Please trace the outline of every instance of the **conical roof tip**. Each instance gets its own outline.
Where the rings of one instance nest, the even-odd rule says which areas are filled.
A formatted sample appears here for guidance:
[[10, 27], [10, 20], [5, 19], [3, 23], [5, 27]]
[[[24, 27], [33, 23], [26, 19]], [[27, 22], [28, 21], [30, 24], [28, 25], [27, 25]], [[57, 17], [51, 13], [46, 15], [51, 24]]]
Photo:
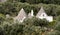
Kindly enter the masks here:
[[30, 11], [33, 12], [33, 10]]
[[36, 16], [41, 16], [42, 13], [45, 13], [45, 11], [42, 5], [39, 11]]
[[41, 6], [41, 9], [43, 9], [43, 6]]
[[21, 15], [26, 15], [26, 14], [23, 8], [19, 11], [18, 16]]
[[40, 11], [39, 9], [40, 14], [45, 13], [45, 11], [42, 5]]
[[23, 8], [20, 10], [25, 10]]
[[44, 9], [42, 5], [40, 10], [42, 10], [43, 12]]

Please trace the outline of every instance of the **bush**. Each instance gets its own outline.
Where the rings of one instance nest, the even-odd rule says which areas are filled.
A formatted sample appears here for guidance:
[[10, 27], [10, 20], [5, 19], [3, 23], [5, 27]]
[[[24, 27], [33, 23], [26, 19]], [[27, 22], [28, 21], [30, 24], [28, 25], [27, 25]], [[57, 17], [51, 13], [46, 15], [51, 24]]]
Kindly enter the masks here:
[[36, 4], [41, 2], [41, 0], [27, 0], [25, 1], [31, 4]]
[[60, 35], [60, 32], [58, 31], [52, 31], [54, 32], [48, 32], [44, 34], [46, 35]]
[[60, 15], [56, 17], [56, 20], [57, 22], [60, 21]]
[[60, 31], [60, 23], [59, 20], [55, 26], [55, 29], [59, 31]]
[[5, 35], [22, 35], [23, 33], [23, 29], [24, 25], [18, 24], [2, 24], [0, 27], [0, 32], [1, 34], [0, 35], [2, 34]]
[[30, 24], [29, 25], [41, 26], [41, 27], [44, 26], [48, 26], [49, 22], [45, 19], [41, 19], [33, 17], [34, 18], [29, 18], [24, 21], [24, 23], [28, 24], [26, 25]]
[[18, 2], [27, 2], [31, 4], [36, 4], [40, 3], [49, 4], [59, 4], [60, 6], [60, 0], [8, 0], [8, 2], [15, 2], [13, 1]]
[[54, 28], [55, 28], [55, 26], [57, 23], [57, 21], [55, 20], [49, 23], [49, 27]]
[[[59, 14], [60, 10], [60, 5], [48, 4], [49, 5], [45, 4], [40, 4], [32, 5], [31, 3], [31, 5], [27, 3], [13, 2], [15, 3], [8, 2], [4, 2], [6, 3], [1, 3], [0, 6], [0, 13], [5, 14], [9, 14], [13, 16], [15, 16], [17, 15], [21, 8], [24, 8], [25, 12], [28, 13], [31, 11], [32, 8], [34, 11], [35, 16], [36, 15], [40, 9], [42, 5], [44, 8], [44, 9], [48, 15], [57, 16], [59, 16], [60, 12]], [[13, 14], [14, 14], [15, 15], [13, 15]]]
[[5, 19], [5, 15], [1, 14], [0, 15], [0, 25]]

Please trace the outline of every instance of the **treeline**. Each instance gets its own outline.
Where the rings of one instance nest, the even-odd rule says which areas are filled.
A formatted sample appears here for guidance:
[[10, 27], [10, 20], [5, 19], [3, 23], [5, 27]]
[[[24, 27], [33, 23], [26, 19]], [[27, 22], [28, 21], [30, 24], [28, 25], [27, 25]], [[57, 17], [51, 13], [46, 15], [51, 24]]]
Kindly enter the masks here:
[[25, 12], [28, 13], [33, 9], [34, 11], [35, 16], [36, 15], [40, 9], [42, 5], [44, 8], [44, 9], [48, 15], [57, 16], [59, 16], [60, 14], [60, 5], [48, 4], [31, 4], [31, 5], [27, 3], [13, 2], [15, 3], [8, 2], [4, 2], [6, 3], [0, 3], [0, 13], [5, 14], [5, 15], [8, 14], [16, 16], [22, 7], [23, 9], [24, 7]]
[[11, 2], [15, 1], [20, 2], [27, 2], [31, 4], [36, 4], [40, 3], [51, 4], [60, 4], [60, 0], [8, 0]]
[[[55, 21], [51, 22], [49, 22], [45, 19], [42, 20], [35, 17], [31, 17], [33, 18], [26, 18], [23, 23], [20, 23], [16, 21], [16, 23], [12, 20], [14, 19], [8, 18], [4, 20], [0, 23], [0, 35], [43, 35], [41, 34], [48, 35], [58, 35], [59, 34], [60, 35], [60, 24], [59, 24], [56, 26], [55, 27], [56, 23]], [[50, 30], [53, 29], [53, 31]], [[50, 33], [49, 34], [49, 32], [50, 32]], [[52, 32], [52, 33], [51, 34], [51, 32]]]

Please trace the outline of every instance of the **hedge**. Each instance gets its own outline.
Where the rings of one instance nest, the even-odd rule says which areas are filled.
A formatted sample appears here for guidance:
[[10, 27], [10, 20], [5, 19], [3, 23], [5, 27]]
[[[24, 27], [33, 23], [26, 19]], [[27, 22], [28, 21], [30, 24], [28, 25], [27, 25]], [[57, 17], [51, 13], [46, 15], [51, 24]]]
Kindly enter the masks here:
[[44, 8], [45, 12], [49, 15], [55, 16], [59, 16], [60, 14], [60, 5], [48, 4], [30, 4], [26, 3], [14, 2], [15, 3], [8, 2], [4, 2], [6, 3], [1, 3], [0, 6], [0, 13], [4, 14], [8, 14], [16, 16], [20, 10], [21, 8], [25, 8], [24, 9], [27, 14], [33, 9], [34, 11], [35, 16], [36, 15], [40, 9], [42, 5]]

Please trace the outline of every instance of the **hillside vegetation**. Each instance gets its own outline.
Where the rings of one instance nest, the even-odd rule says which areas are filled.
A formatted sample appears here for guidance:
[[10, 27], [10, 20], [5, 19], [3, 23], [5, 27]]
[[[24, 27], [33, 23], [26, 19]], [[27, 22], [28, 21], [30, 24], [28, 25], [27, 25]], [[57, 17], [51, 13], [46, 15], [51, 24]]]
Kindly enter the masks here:
[[[60, 0], [8, 0], [5, 2], [0, 2], [0, 35], [60, 35]], [[19, 23], [17, 20], [16, 23], [13, 21], [13, 18], [10, 18], [10, 17], [14, 17], [17, 16], [17, 15], [21, 9], [22, 7], [28, 15], [29, 11], [30, 13], [33, 8], [34, 12], [34, 15], [36, 15], [40, 9], [41, 7], [42, 5], [45, 11], [49, 16], [53, 16], [54, 18], [55, 19], [51, 22], [49, 22], [45, 19], [42, 20], [35, 17], [30, 18], [26, 18], [23, 22], [24, 23]], [[6, 19], [6, 14], [9, 14], [10, 16], [8, 19], [7, 17]]]

